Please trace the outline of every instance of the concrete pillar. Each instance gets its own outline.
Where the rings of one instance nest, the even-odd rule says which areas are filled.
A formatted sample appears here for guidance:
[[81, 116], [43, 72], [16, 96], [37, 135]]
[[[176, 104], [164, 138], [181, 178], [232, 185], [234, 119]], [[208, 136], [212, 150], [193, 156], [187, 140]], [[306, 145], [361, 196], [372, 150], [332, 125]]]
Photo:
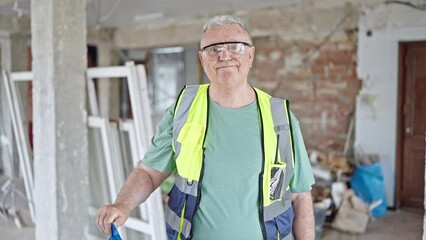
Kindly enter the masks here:
[[89, 224], [88, 216], [89, 202], [88, 163], [87, 120], [85, 81], [84, 75], [87, 63], [86, 50], [86, 0], [32, 0], [31, 4], [33, 64], [34, 80], [33, 89], [34, 149], [35, 193], [36, 219], [36, 240], [76, 239], [87, 239]]
[[[0, 35], [0, 60], [0, 69], [5, 70], [9, 73], [13, 71], [22, 71], [27, 70], [28, 66], [27, 59], [28, 35], [23, 33], [17, 33], [1, 32]], [[0, 144], [2, 161], [1, 163], [6, 176], [11, 177], [19, 171], [18, 166], [18, 157], [13, 132], [11, 119], [8, 103], [6, 98], [6, 94], [3, 82], [0, 82], [0, 120], [1, 124], [0, 129], [0, 135], [5, 135], [12, 149], [11, 155], [6, 145]], [[15, 164], [15, 169], [14, 174], [12, 171], [12, 164]], [[21, 103], [26, 107], [25, 101]], [[24, 108], [24, 113], [26, 112]]]

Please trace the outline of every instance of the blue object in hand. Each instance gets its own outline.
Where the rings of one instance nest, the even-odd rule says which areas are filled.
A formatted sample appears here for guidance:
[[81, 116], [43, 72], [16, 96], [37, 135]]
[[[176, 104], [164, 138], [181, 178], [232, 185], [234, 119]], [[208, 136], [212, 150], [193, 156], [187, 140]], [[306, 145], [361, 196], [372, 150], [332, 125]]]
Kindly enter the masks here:
[[120, 236], [118, 231], [114, 224], [111, 224], [111, 230], [112, 234], [110, 238], [108, 239], [111, 240], [122, 240], [121, 236]]

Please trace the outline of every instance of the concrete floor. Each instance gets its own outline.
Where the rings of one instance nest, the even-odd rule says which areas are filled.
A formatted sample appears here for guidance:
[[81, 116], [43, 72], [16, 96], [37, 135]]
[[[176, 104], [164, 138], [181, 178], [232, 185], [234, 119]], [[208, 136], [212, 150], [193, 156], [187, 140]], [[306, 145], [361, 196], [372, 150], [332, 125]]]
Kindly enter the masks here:
[[[366, 233], [358, 235], [348, 234], [337, 231], [327, 227], [325, 227], [321, 239], [326, 240], [418, 240], [422, 239], [423, 215], [419, 213], [415, 213], [406, 211], [401, 211], [395, 212], [391, 211], [384, 219], [377, 219], [369, 223]], [[0, 229], [1, 239], [8, 240], [31, 240], [35, 239], [35, 230], [34, 226], [28, 226], [21, 229], [17, 228], [12, 221], [8, 221], [3, 218], [0, 218]]]
[[[380, 219], [370, 220], [366, 233], [357, 235], [349, 234], [340, 232], [329, 227], [325, 224], [322, 234], [322, 239], [325, 240], [402, 240], [418, 240], [422, 239], [423, 229], [423, 213], [416, 212], [405, 210], [399, 211], [389, 211], [386, 217]], [[17, 228], [12, 219], [6, 219], [4, 215], [0, 214], [0, 240], [31, 240], [35, 239], [35, 226], [31, 223], [27, 203], [20, 197], [16, 197], [17, 207], [21, 214], [25, 225], [23, 228]], [[5, 179], [0, 176], [0, 184], [3, 184]], [[18, 189], [23, 189], [22, 184], [17, 184]], [[0, 191], [0, 201], [2, 198], [4, 192]]]
[[418, 240], [422, 239], [423, 231], [423, 214], [419, 212], [415, 212], [408, 210], [401, 210], [397, 211], [389, 211], [386, 217], [379, 219], [370, 220], [365, 233], [361, 234], [349, 234], [338, 231], [326, 226], [323, 231], [322, 238], [324, 240]]
[[[15, 225], [14, 220], [10, 215], [5, 215], [3, 211], [0, 211], [0, 239], [9, 240], [30, 240], [35, 239], [35, 227], [31, 220], [30, 214], [28, 209], [28, 205], [25, 199], [15, 194], [16, 204], [16, 208], [19, 213], [20, 219], [22, 223], [23, 227], [19, 228]], [[6, 207], [10, 207], [11, 203], [10, 198], [4, 198], [5, 191], [0, 191], [0, 208], [4, 207], [3, 206], [3, 201], [7, 202], [6, 203]], [[22, 192], [26, 192], [22, 182], [18, 180], [15, 183], [16, 188]], [[6, 178], [2, 175], [0, 178], [0, 187], [6, 182]]]

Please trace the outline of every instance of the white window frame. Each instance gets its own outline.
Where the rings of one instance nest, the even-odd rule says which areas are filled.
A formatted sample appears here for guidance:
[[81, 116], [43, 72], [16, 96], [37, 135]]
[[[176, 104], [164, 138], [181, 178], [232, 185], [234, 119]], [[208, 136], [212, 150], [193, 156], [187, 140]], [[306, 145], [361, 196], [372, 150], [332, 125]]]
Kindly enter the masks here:
[[[126, 127], [126, 123], [124, 123], [124, 129], [135, 129], [129, 135], [131, 144], [132, 160], [134, 167], [142, 159], [148, 148], [150, 140], [153, 134], [151, 115], [147, 88], [145, 67], [142, 65], [136, 65], [132, 62], [127, 62], [125, 66], [103, 67], [89, 68], [87, 71], [87, 78], [89, 101], [89, 114], [90, 112], [89, 120], [93, 123], [99, 120], [90, 120], [91, 119], [96, 119], [91, 117], [99, 116], [99, 106], [94, 85], [95, 77], [99, 81], [104, 81], [113, 78], [125, 78], [128, 82], [130, 99], [132, 108], [133, 118], [133, 124]], [[144, 233], [149, 234], [153, 240], [159, 240], [166, 239], [166, 231], [164, 217], [164, 211], [162, 203], [161, 191], [158, 187], [144, 203], [140, 205], [141, 218], [147, 218], [148, 222], [133, 217], [129, 217], [124, 226], [133, 230]], [[108, 180], [111, 189], [110, 193], [111, 201], [115, 200], [118, 190], [116, 185], [112, 180]], [[108, 136], [108, 125], [107, 120], [102, 120], [103, 136]], [[109, 179], [115, 175], [110, 168], [107, 175]], [[103, 145], [108, 146], [107, 142], [103, 140]], [[106, 162], [111, 161], [111, 156], [110, 158]], [[131, 136], [134, 132], [134, 137]]]
[[32, 81], [34, 75], [30, 72], [12, 72], [9, 76], [4, 69], [2, 72], [2, 77], [6, 92], [12, 124], [17, 146], [20, 166], [22, 173], [26, 195], [28, 203], [31, 220], [35, 224], [34, 190], [34, 179], [32, 165], [32, 153], [27, 135], [23, 125], [22, 107], [15, 84], [15, 82]]

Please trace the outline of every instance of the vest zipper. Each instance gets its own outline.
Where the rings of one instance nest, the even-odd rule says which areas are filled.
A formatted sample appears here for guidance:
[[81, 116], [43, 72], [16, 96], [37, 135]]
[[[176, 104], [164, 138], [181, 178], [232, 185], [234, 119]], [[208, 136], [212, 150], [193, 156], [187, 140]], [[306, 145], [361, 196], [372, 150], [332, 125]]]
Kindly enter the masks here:
[[[201, 198], [201, 185], [204, 172], [204, 158], [205, 156], [204, 151], [204, 147], [203, 150], [203, 160], [201, 168], [200, 176], [197, 188], [197, 192], [198, 196], [195, 208], [194, 213], [192, 218], [194, 219], [196, 213], [199, 207], [200, 202]], [[192, 239], [193, 226], [192, 228], [191, 226], [190, 236], [189, 234], [188, 240]]]
[[[193, 220], [199, 207], [200, 202], [201, 198], [201, 189], [202, 181], [204, 173], [204, 169], [205, 151], [204, 144], [205, 142], [208, 130], [209, 108], [209, 87], [211, 86], [208, 86], [207, 91], [207, 111], [206, 124], [206, 128], [202, 144], [203, 155], [202, 156], [202, 162], [199, 180], [197, 188], [197, 192], [198, 196], [194, 212], [192, 218]], [[188, 240], [192, 239], [193, 227], [192, 225], [190, 233]]]
[[[262, 157], [262, 164], [261, 171], [259, 175], [259, 190], [260, 194], [259, 213], [259, 218], [262, 234], [264, 239], [266, 240], [268, 238], [267, 237], [264, 220], [264, 211], [263, 204], [264, 206], [263, 191], [263, 184], [265, 160], [264, 143], [264, 133], [263, 124], [262, 113], [260, 108], [260, 104], [257, 104], [258, 106], [259, 119], [261, 132], [261, 137]], [[256, 101], [258, 102], [258, 97], [257, 92], [253, 89], [255, 93], [256, 97]]]
[[259, 176], [259, 180], [260, 196], [259, 213], [259, 218], [262, 234], [265, 240], [267, 239], [265, 226], [264, 225], [264, 220], [263, 199], [263, 186], [262, 188], [263, 182], [263, 169]]

